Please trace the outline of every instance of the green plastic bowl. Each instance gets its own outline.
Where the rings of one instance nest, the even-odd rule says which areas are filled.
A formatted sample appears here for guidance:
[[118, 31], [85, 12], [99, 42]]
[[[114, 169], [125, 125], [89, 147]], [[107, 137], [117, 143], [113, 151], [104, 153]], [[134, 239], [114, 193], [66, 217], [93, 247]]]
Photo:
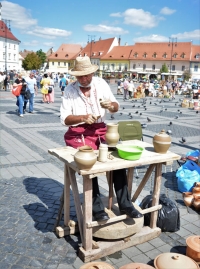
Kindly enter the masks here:
[[127, 160], [136, 160], [140, 159], [142, 153], [144, 149], [144, 148], [138, 146], [125, 144], [120, 144], [115, 147], [117, 148], [119, 157], [120, 157]]

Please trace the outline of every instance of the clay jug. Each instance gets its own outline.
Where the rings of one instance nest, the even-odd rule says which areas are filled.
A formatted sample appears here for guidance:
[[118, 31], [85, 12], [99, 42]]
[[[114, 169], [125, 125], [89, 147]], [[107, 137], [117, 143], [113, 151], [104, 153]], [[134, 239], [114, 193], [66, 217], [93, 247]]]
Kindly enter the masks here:
[[192, 206], [193, 198], [194, 200], [193, 193], [191, 192], [184, 192], [182, 193], [184, 204], [189, 207]]
[[171, 144], [171, 140], [170, 136], [165, 133], [165, 130], [161, 130], [161, 132], [157, 134], [153, 137], [153, 143], [155, 152], [162, 154], [165, 154], [168, 150]]
[[90, 170], [94, 164], [95, 164], [97, 160], [97, 156], [94, 152], [92, 147], [86, 145], [81, 147], [80, 147], [78, 151], [75, 153], [74, 158], [75, 163], [76, 161], [77, 167], [81, 170]]
[[115, 147], [117, 144], [119, 140], [118, 125], [119, 124], [113, 123], [108, 123], [107, 125], [107, 129], [105, 137], [106, 143], [109, 145], [107, 146]]
[[196, 211], [200, 211], [200, 195], [194, 195], [193, 203], [192, 204], [194, 207]]

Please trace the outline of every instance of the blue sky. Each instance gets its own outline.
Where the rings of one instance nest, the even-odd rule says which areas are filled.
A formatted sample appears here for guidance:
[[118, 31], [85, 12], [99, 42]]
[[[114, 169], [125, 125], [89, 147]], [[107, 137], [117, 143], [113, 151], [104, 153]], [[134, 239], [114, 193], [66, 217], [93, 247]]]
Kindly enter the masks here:
[[88, 40], [99, 40], [99, 38], [105, 39], [113, 37], [121, 37], [121, 45], [131, 45], [137, 42], [168, 42], [170, 37], [176, 37], [178, 42], [187, 42], [192, 40], [192, 44], [200, 44], [200, 17], [199, 13], [200, 7], [200, 0], [170, 0], [166, 1], [160, 0], [142, 0], [138, 1], [130, 0], [103, 0], [99, 1], [93, 0], [59, 0], [55, 1], [49, 0], [14, 0], [12, 1], [1, 1], [2, 6], [1, 15], [3, 19], [11, 20], [11, 29], [13, 34], [21, 41], [20, 46], [20, 51], [25, 49], [36, 51], [41, 49], [45, 52], [52, 47], [55, 52], [61, 44], [78, 44], [85, 46]]

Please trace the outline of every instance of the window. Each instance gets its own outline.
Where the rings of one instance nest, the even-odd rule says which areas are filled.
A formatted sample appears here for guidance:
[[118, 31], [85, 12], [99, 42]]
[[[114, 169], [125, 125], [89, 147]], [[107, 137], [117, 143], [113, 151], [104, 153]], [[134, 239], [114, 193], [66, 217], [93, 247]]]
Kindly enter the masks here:
[[11, 48], [11, 44], [9, 42], [8, 46], [9, 50]]
[[185, 71], [185, 66], [182, 66], [182, 71]]
[[155, 52], [153, 55], [153, 58], [156, 58], [157, 56], [157, 54]]
[[68, 67], [70, 67], [70, 63], [68, 63]]
[[52, 65], [54, 65], [54, 62], [52, 62]]
[[136, 64], [133, 64], [133, 69], [136, 69]]
[[103, 64], [103, 70], [105, 70], [105, 64]]
[[122, 67], [120, 63], [119, 65], [119, 71], [123, 70], [122, 69]]
[[14, 45], [14, 51], [16, 49], [16, 45]]
[[185, 53], [182, 53], [180, 57], [183, 58], [185, 58]]
[[58, 66], [60, 66], [60, 62], [58, 62]]
[[147, 53], [145, 52], [143, 55], [144, 59], [145, 58], [147, 57]]
[[173, 57], [176, 58], [177, 58], [177, 53], [174, 53]]
[[167, 58], [167, 54], [165, 52], [163, 55], [163, 58]]
[[138, 57], [138, 53], [135, 53], [134, 56], [134, 58], [137, 58]]
[[155, 64], [152, 65], [152, 70], [155, 70]]
[[195, 58], [198, 59], [200, 58], [200, 54], [199, 53], [195, 55]]
[[11, 60], [11, 53], [8, 53], [8, 60]]
[[175, 65], [172, 65], [172, 71], [175, 71]]
[[66, 62], [64, 62], [64, 66], [66, 66]]
[[3, 52], [3, 59], [5, 59], [5, 52]]
[[146, 70], [146, 64], [143, 64], [143, 70]]
[[115, 64], [111, 64], [111, 71], [115, 71]]
[[14, 54], [14, 60], [16, 60], [16, 54]]
[[197, 72], [198, 72], [198, 65], [194, 65], [194, 71]]
[[127, 71], [128, 67], [127, 63], [126, 65], [125, 63], [125, 71]]

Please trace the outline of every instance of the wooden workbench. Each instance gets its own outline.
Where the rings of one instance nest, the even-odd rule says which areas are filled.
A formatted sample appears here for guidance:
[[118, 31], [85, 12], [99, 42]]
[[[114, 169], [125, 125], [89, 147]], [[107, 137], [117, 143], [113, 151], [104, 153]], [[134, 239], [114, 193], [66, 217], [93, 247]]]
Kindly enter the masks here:
[[[158, 236], [161, 232], [160, 228], [156, 227], [158, 210], [162, 205], [158, 205], [160, 192], [162, 165], [171, 164], [175, 160], [179, 160], [180, 156], [169, 151], [165, 154], [159, 154], [154, 151], [153, 145], [142, 141], [134, 140], [123, 142], [121, 143], [140, 146], [145, 148], [140, 159], [135, 161], [124, 160], [119, 157], [116, 150], [110, 152], [111, 157], [106, 163], [98, 162], [88, 171], [78, 169], [74, 160], [74, 156], [77, 151], [78, 150], [71, 147], [66, 147], [53, 149], [49, 149], [48, 152], [64, 162], [64, 223], [65, 227], [57, 227], [56, 232], [59, 237], [80, 232], [82, 242], [82, 246], [79, 250], [79, 256], [85, 263], [108, 255], [125, 248], [142, 243]], [[134, 202], [140, 194], [154, 169], [155, 169], [155, 174], [153, 196], [152, 207], [141, 211], [143, 214], [151, 212], [150, 227], [145, 226], [137, 233], [127, 238], [119, 239], [121, 240], [101, 241], [95, 242], [92, 237], [92, 228], [105, 225], [105, 223], [94, 221], [92, 219], [92, 178], [102, 174], [107, 174], [108, 178], [111, 171], [124, 168], [128, 169], [128, 186], [129, 192], [131, 195], [134, 167], [141, 166], [144, 165], [149, 165], [149, 166], [140, 184], [132, 197], [132, 201]], [[78, 223], [78, 227], [74, 222], [70, 220], [70, 184], [73, 193]], [[75, 174], [77, 172], [83, 176], [83, 194], [84, 202], [82, 207], [81, 204]], [[112, 218], [107, 221], [106, 224], [121, 221], [129, 217], [125, 215], [120, 215]], [[112, 184], [109, 188], [108, 210], [112, 208], [113, 203], [112, 198]], [[98, 155], [98, 149], [96, 152]]]

